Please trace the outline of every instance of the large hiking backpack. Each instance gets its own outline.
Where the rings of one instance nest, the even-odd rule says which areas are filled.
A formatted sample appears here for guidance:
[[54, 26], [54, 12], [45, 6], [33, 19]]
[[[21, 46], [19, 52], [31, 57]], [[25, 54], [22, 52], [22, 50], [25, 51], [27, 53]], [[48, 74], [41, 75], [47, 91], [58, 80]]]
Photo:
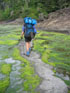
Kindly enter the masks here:
[[24, 24], [25, 22], [24, 26], [25, 32], [24, 30], [24, 35], [26, 38], [31, 37], [29, 38], [33, 38], [35, 34], [34, 33], [34, 25], [38, 22], [36, 20], [29, 17], [25, 17], [27, 18], [24, 18]]
[[30, 23], [28, 24], [36, 25], [37, 23], [37, 21], [36, 20], [31, 18], [32, 17], [25, 17], [24, 20], [25, 25], [26, 24]]

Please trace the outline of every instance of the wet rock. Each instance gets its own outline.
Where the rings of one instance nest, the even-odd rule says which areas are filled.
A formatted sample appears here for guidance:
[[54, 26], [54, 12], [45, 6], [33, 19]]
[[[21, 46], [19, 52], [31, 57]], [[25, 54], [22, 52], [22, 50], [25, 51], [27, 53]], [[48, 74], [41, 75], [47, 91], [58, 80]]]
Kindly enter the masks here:
[[2, 80], [7, 76], [1, 73], [0, 74], [0, 80]]
[[15, 63], [15, 59], [14, 61], [12, 58], [9, 58], [5, 59], [5, 61], [8, 65], [8, 62], [10, 64]]
[[[21, 62], [17, 60], [13, 60], [12, 58], [9, 58], [4, 61], [7, 63], [8, 63], [12, 64], [12, 72], [11, 70], [10, 77], [10, 84], [6, 91], [6, 93], [23, 93], [23, 80], [20, 76], [21, 74], [19, 70], [21, 69], [21, 64], [20, 66]], [[15, 63], [13, 64], [11, 63]]]

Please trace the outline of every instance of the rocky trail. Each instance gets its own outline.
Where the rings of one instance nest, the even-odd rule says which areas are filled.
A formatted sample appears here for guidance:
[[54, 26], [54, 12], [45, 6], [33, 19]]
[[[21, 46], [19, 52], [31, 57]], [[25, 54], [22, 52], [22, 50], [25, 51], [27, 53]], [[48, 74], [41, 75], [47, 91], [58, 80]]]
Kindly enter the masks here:
[[[66, 84], [63, 82], [65, 81], [63, 81], [59, 78], [54, 76], [54, 72], [52, 71], [52, 67], [49, 65], [43, 62], [42, 61], [40, 56], [41, 55], [36, 52], [32, 51], [31, 52], [31, 53], [29, 57], [26, 56], [25, 53], [26, 52], [25, 43], [24, 41], [21, 41], [18, 46], [19, 47], [21, 56], [25, 58], [31, 62], [29, 63], [33, 63], [33, 64], [36, 74], [38, 74], [39, 77], [43, 79], [42, 80], [40, 84], [37, 88], [38, 91], [39, 89], [40, 93], [68, 93], [68, 90]], [[32, 44], [31, 45], [32, 47]]]

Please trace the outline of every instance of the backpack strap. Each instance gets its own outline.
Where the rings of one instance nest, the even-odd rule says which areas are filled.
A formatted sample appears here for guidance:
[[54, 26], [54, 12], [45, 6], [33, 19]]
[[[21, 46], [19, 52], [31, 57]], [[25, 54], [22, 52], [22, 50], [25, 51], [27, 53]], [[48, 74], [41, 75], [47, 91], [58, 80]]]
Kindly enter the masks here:
[[26, 24], [24, 24], [24, 34], [26, 30]]

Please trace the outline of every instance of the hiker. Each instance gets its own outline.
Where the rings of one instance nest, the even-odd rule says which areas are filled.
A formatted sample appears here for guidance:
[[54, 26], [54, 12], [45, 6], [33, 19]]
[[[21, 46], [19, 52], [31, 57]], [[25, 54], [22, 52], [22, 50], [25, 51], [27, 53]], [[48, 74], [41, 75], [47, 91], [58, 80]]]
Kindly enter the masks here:
[[26, 45], [26, 55], [29, 56], [30, 54], [31, 49], [30, 44], [31, 41], [35, 36], [37, 32], [35, 26], [35, 24], [38, 22], [36, 20], [29, 17], [25, 17], [24, 20], [24, 24], [22, 28], [21, 39], [23, 38], [23, 34], [25, 39]]

